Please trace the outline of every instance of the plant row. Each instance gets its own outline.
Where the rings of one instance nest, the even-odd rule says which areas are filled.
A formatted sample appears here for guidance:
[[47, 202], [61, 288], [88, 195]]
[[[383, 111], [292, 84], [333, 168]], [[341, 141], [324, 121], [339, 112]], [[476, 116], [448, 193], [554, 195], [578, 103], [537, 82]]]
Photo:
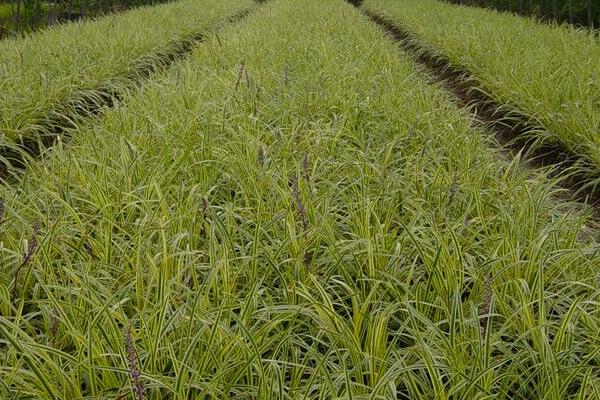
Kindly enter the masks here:
[[159, 75], [106, 112], [100, 120], [80, 127], [68, 149], [57, 146], [44, 161], [32, 163], [17, 187], [3, 187], [0, 278], [0, 396], [10, 398], [231, 398], [318, 399], [341, 398], [588, 398], [600, 390], [596, 367], [599, 361], [598, 248], [587, 212], [553, 198], [560, 194], [550, 179], [523, 171], [516, 160], [509, 163], [492, 151], [483, 134], [470, 126], [470, 115], [460, 110], [360, 12], [343, 1], [277, 0], [267, 3], [242, 22], [205, 39], [185, 61]]
[[253, 4], [250, 0], [183, 0], [173, 3], [138, 9], [88, 22], [62, 25], [21, 38], [10, 39], [0, 42], [0, 144], [6, 146], [17, 141], [36, 139], [40, 135], [53, 132], [57, 126], [71, 121], [78, 110], [91, 107], [89, 103], [98, 103], [99, 107], [109, 97], [129, 87], [148, 71], [171, 62], [174, 57], [227, 17], [247, 9]]
[[423, 50], [448, 60], [453, 65], [468, 72], [480, 87], [507, 111], [526, 119], [530, 125], [537, 128], [534, 137], [540, 144], [559, 145], [588, 160], [596, 172], [600, 167], [600, 138], [598, 134], [600, 125], [600, 79], [597, 72], [600, 68], [600, 43], [592, 34], [565, 26], [542, 25], [533, 20], [489, 10], [453, 5], [433, 0], [415, 2], [408, 0], [365, 0], [364, 9], [386, 16], [410, 33]]

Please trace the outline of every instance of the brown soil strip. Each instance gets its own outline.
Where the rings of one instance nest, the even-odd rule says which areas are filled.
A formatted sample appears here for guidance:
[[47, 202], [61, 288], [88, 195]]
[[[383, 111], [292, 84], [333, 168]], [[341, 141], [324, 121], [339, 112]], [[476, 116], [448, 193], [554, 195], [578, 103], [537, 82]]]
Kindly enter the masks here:
[[[124, 97], [124, 91], [110, 89], [108, 83], [105, 88], [99, 88], [91, 93], [82, 92], [49, 110], [45, 119], [38, 122], [39, 130], [29, 134], [13, 144], [0, 147], [0, 181], [10, 180], [26, 166], [28, 159], [37, 158], [46, 150], [52, 147], [59, 138], [64, 142], [70, 138], [73, 129], [85, 119], [101, 115], [107, 109], [112, 107]], [[184, 59], [193, 49], [195, 45], [203, 41], [205, 35], [199, 34], [181, 42], [173, 44], [169, 50], [161, 54], [153, 54], [153, 59], [159, 58], [159, 62], [150, 63], [146, 60], [141, 60], [137, 69], [130, 76], [121, 76], [117, 78], [120, 82], [125, 82], [124, 87], [132, 88], [141, 86], [152, 74], [166, 69], [176, 61]], [[238, 22], [249, 15], [254, 9], [248, 9], [225, 18], [224, 22]]]
[[[493, 135], [499, 145], [509, 150], [515, 155], [520, 153], [529, 166], [533, 168], [549, 168], [551, 177], [558, 178], [560, 186], [569, 191], [573, 199], [592, 206], [596, 212], [600, 213], [600, 188], [593, 183], [600, 181], [600, 171], [581, 156], [556, 143], [544, 143], [540, 145], [535, 132], [543, 129], [532, 124], [529, 118], [515, 107], [513, 111], [508, 111], [506, 105], [502, 105], [481, 90], [477, 80], [466, 70], [454, 65], [444, 57], [433, 53], [419, 43], [418, 39], [405, 29], [383, 16], [367, 10], [360, 10], [376, 23], [422, 66], [428, 71], [431, 80], [440, 84], [453, 95], [453, 100], [460, 106], [468, 108], [473, 114], [477, 125]], [[347, 0], [358, 7], [362, 0]]]

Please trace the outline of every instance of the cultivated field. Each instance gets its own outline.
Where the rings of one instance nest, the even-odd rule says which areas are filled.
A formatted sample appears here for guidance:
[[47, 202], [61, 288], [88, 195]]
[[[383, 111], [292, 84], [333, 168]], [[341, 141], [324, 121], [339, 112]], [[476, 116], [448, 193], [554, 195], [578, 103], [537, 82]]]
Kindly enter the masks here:
[[74, 23], [49, 29], [22, 39], [10, 39], [0, 42], [0, 130], [6, 146], [21, 138], [28, 139], [54, 132], [56, 125], [61, 125], [75, 114], [74, 109], [88, 109], [103, 105], [103, 98], [106, 94], [115, 95], [131, 86], [140, 76], [168, 63], [227, 17], [243, 11], [253, 3], [249, 0], [183, 0], [165, 5], [137, 9], [126, 13], [108, 16], [92, 22]]
[[507, 111], [524, 117], [542, 132], [535, 132], [536, 138], [544, 142], [559, 142], [574, 153], [583, 155], [600, 169], [600, 74], [600, 40], [587, 32], [566, 26], [553, 26], [543, 25], [531, 19], [517, 18], [512, 15], [479, 8], [455, 6], [435, 0], [365, 0], [363, 6], [369, 11], [384, 16], [409, 31], [420, 45], [439, 56], [445, 57], [453, 64], [468, 70], [482, 90], [491, 94]]
[[[9, 73], [0, 77], [2, 117], [6, 144], [20, 137], [54, 137], [52, 146], [21, 158], [18, 165], [5, 156], [7, 174], [0, 191], [0, 399], [600, 399], [600, 263], [597, 204], [576, 199], [561, 165], [540, 169], [522, 152], [500, 148], [488, 125], [475, 119], [472, 107], [459, 107], [455, 95], [434, 79], [415, 51], [431, 51], [472, 75], [471, 81], [532, 125], [533, 131], [591, 162], [595, 139], [591, 130], [567, 137], [578, 126], [591, 127], [593, 114], [569, 108], [555, 109], [552, 100], [530, 108], [532, 80], [514, 73], [509, 81], [484, 69], [489, 52], [470, 34], [460, 44], [446, 46], [474, 16], [474, 9], [424, 0], [368, 0], [358, 8], [342, 0], [182, 1], [61, 27], [0, 44], [34, 54], [20, 79], [17, 57], [0, 62]], [[539, 41], [561, 34], [580, 38], [580, 54], [597, 45], [592, 36], [566, 27], [544, 26], [517, 17], [479, 10], [493, 26], [496, 18], [530, 26]], [[384, 15], [415, 35], [423, 49], [399, 43], [366, 14]], [[563, 93], [539, 59], [538, 87]], [[593, 109], [590, 99], [575, 82], [564, 94]], [[565, 72], [584, 68], [573, 56], [558, 63]], [[498, 70], [507, 70], [513, 61], [497, 52]], [[76, 40], [73, 29], [89, 32], [89, 40]], [[121, 27], [113, 37], [102, 30], [111, 24]], [[186, 50], [165, 58], [166, 53], [181, 46]], [[506, 23], [499, 22], [498, 33], [511, 30]], [[502, 106], [497, 116], [511, 122]], [[188, 11], [185, 15], [173, 15], [175, 7]], [[28, 153], [25, 140], [17, 151]], [[150, 36], [143, 32], [164, 29]]]

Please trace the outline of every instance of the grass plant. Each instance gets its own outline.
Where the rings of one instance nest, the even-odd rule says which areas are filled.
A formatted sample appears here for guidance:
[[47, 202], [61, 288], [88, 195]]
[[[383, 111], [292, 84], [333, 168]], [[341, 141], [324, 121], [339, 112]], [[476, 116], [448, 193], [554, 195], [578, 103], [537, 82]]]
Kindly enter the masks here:
[[0, 42], [0, 146], [9, 146], [16, 141], [35, 138], [46, 133], [53, 133], [56, 125], [68, 123], [77, 109], [90, 107], [83, 104], [117, 93], [130, 86], [145, 71], [168, 63], [175, 53], [208, 32], [220, 21], [252, 6], [252, 0], [181, 0], [173, 3], [141, 8], [115, 15], [109, 15], [94, 21], [76, 22], [58, 26], [20, 38], [8, 39]]
[[[489, 146], [484, 135], [472, 128], [468, 112], [459, 109], [358, 10], [341, 0], [272, 0], [238, 24], [206, 38], [186, 60], [156, 77], [105, 113], [101, 120], [80, 127], [68, 147], [58, 146], [41, 161], [31, 163], [17, 186], [2, 188], [3, 214], [0, 235], [0, 397], [15, 399], [112, 398], [175, 399], [587, 399], [600, 393], [597, 371], [600, 323], [597, 232], [588, 210], [556, 198], [561, 194], [550, 178], [521, 169], [518, 159], [508, 162]], [[34, 236], [36, 249], [16, 275]]]
[[600, 68], [600, 42], [594, 34], [566, 25], [541, 24], [534, 20], [492, 10], [450, 4], [434, 0], [413, 1], [409, 0], [364, 0], [364, 8], [387, 17], [410, 32], [424, 49], [447, 59], [453, 64], [468, 71], [474, 78], [481, 89], [490, 95], [509, 112], [529, 120], [532, 125], [538, 128], [534, 134], [539, 144], [558, 144], [579, 155], [591, 163], [590, 167], [597, 173], [600, 169], [600, 83], [598, 72]]
[[600, 27], [600, 4], [595, 0], [531, 0], [527, 1], [521, 0], [447, 0], [452, 3], [459, 4], [466, 4], [494, 8], [500, 10], [518, 13], [524, 15], [532, 15], [542, 20], [551, 20], [563, 22], [567, 22], [590, 28], [596, 28]]

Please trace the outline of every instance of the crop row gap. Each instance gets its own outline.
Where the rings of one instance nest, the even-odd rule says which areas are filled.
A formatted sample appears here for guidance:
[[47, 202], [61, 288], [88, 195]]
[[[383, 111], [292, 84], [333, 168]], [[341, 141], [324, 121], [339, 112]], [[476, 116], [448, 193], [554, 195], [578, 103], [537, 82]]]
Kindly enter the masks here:
[[[48, 111], [48, 115], [45, 121], [39, 123], [39, 128], [25, 137], [21, 137], [19, 141], [13, 144], [0, 147], [0, 180], [6, 180], [14, 177], [15, 172], [25, 169], [28, 159], [36, 159], [46, 150], [52, 147], [59, 139], [64, 142], [70, 138], [72, 132], [82, 120], [100, 115], [123, 99], [124, 95], [123, 91], [106, 88], [95, 89], [91, 94], [81, 93], [70, 98]], [[141, 61], [138, 68], [131, 74], [125, 78], [128, 87], [141, 87], [153, 74], [167, 69], [175, 62], [186, 58], [196, 45], [204, 40], [206, 33], [201, 33], [171, 45], [169, 50], [160, 55], [158, 62], [148, 63]], [[254, 10], [250, 8], [229, 16], [224, 20], [228, 22], [237, 23], [249, 15]], [[56, 110], [68, 110], [63, 113]]]
[[476, 78], [467, 70], [454, 65], [446, 58], [434, 53], [423, 46], [413, 34], [396, 23], [377, 13], [360, 8], [362, 0], [348, 0], [348, 2], [358, 8], [399, 44], [401, 48], [428, 72], [428, 77], [434, 82], [442, 85], [452, 96], [452, 100], [458, 105], [467, 109], [473, 114], [476, 125], [493, 136], [502, 149], [507, 149], [514, 155], [519, 155], [526, 162], [528, 167], [535, 169], [551, 167], [550, 176], [558, 178], [559, 185], [568, 191], [573, 199], [591, 206], [600, 217], [600, 190], [595, 183], [600, 181], [598, 170], [580, 155], [557, 143], [539, 143], [535, 132], [539, 132], [541, 128], [532, 124], [527, 116], [517, 109], [509, 110], [483, 91]]

